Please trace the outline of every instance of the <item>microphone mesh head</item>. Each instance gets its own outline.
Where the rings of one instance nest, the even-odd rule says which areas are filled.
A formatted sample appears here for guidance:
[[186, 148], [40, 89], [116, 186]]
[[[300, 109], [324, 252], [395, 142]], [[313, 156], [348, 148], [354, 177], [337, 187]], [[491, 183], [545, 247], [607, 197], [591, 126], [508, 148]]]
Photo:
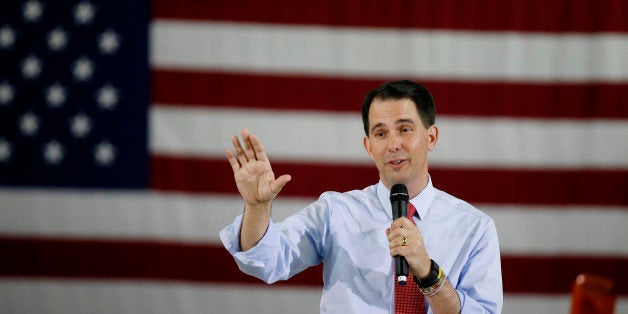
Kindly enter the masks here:
[[393, 201], [408, 201], [409, 197], [407, 187], [403, 184], [395, 184], [391, 189], [390, 200]]

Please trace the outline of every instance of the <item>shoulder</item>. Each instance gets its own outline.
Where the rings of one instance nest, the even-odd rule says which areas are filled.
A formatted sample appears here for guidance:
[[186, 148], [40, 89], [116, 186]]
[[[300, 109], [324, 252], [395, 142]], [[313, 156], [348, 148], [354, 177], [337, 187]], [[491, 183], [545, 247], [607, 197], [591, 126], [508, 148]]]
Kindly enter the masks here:
[[324, 201], [332, 216], [336, 214], [345, 217], [364, 217], [364, 215], [369, 215], [373, 218], [373, 215], [382, 211], [382, 206], [377, 196], [377, 192], [376, 185], [372, 185], [360, 190], [355, 190], [344, 192], [325, 192], [320, 196], [319, 201]]
[[319, 200], [325, 200], [329, 202], [338, 203], [348, 203], [359, 202], [361, 203], [373, 199], [377, 200], [376, 185], [372, 185], [360, 190], [354, 190], [343, 192], [328, 191], [321, 194]]
[[493, 219], [482, 211], [469, 203], [448, 193], [441, 190], [435, 189], [436, 191], [433, 205], [438, 207], [440, 211], [446, 212], [446, 214], [458, 216], [467, 220], [473, 220], [490, 224], [494, 224]]

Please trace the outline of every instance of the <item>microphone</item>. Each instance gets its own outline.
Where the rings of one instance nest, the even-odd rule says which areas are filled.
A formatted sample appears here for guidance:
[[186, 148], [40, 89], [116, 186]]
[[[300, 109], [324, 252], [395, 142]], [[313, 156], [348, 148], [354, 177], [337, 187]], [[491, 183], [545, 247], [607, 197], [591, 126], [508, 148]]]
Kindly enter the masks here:
[[[396, 220], [398, 218], [407, 216], [407, 205], [409, 198], [407, 187], [403, 184], [396, 184], [391, 188], [390, 199], [392, 207], [393, 220]], [[397, 255], [395, 256], [396, 274], [398, 283], [402, 286], [406, 285], [408, 273], [408, 265], [405, 257]]]

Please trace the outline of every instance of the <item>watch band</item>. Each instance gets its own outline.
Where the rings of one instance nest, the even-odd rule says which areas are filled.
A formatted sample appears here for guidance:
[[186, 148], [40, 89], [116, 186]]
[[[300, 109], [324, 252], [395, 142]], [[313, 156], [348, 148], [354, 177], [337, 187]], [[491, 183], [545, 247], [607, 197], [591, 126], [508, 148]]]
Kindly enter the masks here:
[[418, 288], [425, 289], [434, 286], [443, 276], [442, 270], [438, 264], [433, 260], [429, 260], [431, 261], [430, 271], [427, 277], [422, 280], [415, 276], [413, 276], [413, 281], [420, 287]]

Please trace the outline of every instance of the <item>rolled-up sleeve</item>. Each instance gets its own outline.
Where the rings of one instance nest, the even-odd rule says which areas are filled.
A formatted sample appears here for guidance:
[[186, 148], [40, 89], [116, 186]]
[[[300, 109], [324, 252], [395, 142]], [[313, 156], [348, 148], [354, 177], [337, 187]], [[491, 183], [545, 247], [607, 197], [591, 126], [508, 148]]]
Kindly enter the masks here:
[[274, 282], [280, 279], [275, 275], [270, 274], [268, 270], [273, 270], [274, 274], [283, 274], [287, 271], [275, 267], [275, 261], [277, 254], [278, 239], [279, 235], [272, 220], [270, 222], [267, 231], [256, 246], [246, 251], [240, 251], [239, 240], [242, 218], [242, 214], [239, 214], [232, 223], [220, 231], [220, 238], [224, 246], [234, 258], [240, 270], [248, 274], [256, 277], [268, 283]]
[[326, 201], [318, 201], [308, 206], [299, 212], [291, 216], [282, 222], [276, 223], [271, 219], [264, 235], [257, 245], [244, 252], [240, 250], [239, 240], [243, 214], [238, 215], [233, 222], [222, 230], [219, 235], [224, 246], [234, 258], [240, 270], [247, 274], [257, 277], [267, 283], [271, 283], [281, 280], [285, 280], [308, 267], [318, 264], [322, 259], [320, 252], [325, 238], [320, 236], [321, 230], [325, 230], [327, 224], [326, 217]]

